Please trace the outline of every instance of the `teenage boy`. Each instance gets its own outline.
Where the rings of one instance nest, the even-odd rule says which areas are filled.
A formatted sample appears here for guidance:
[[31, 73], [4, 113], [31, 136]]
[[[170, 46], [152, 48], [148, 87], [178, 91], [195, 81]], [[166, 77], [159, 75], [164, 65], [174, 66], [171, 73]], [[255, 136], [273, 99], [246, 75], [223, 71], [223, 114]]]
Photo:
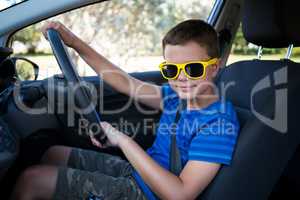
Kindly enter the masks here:
[[[52, 28], [58, 31], [66, 45], [76, 50], [79, 54], [99, 75], [107, 83], [117, 90], [151, 107], [162, 110], [162, 114], [156, 134], [156, 138], [151, 148], [145, 151], [131, 138], [114, 128], [105, 122], [100, 123], [108, 140], [108, 144], [101, 144], [91, 136], [93, 144], [103, 149], [107, 145], [115, 146], [121, 149], [128, 161], [106, 154], [85, 150], [60, 146], [51, 147], [43, 158], [44, 165], [28, 168], [19, 179], [14, 192], [14, 198], [23, 200], [40, 199], [82, 200], [93, 194], [100, 199], [158, 199], [183, 200], [194, 199], [203, 191], [216, 175], [222, 164], [230, 165], [238, 134], [239, 126], [235, 112], [231, 102], [221, 101], [214, 88], [213, 81], [219, 70], [219, 50], [217, 33], [209, 24], [200, 20], [188, 20], [179, 24], [170, 30], [163, 39], [163, 54], [165, 61], [159, 66], [163, 77], [167, 79], [168, 83], [160, 86], [144, 82], [136, 79], [120, 69], [90, 47], [59, 22], [52, 22], [46, 25], [43, 30], [45, 35], [47, 29]], [[176, 144], [180, 154], [180, 161], [183, 167], [178, 175], [170, 172], [170, 154], [171, 134], [174, 129], [174, 122], [177, 109], [181, 101], [185, 101], [188, 105], [180, 111], [180, 119], [176, 125]]]

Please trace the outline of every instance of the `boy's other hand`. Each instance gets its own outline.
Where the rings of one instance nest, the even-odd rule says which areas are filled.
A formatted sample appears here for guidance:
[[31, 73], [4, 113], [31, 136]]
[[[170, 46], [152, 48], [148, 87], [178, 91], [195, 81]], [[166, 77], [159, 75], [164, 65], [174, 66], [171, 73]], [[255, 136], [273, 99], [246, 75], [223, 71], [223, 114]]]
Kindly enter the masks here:
[[115, 128], [110, 124], [106, 122], [101, 122], [100, 124], [104, 133], [107, 138], [107, 140], [106, 144], [101, 144], [94, 136], [90, 135], [91, 140], [94, 145], [100, 148], [105, 148], [111, 146], [119, 146], [119, 142], [127, 136]]
[[42, 32], [45, 38], [48, 39], [47, 36], [47, 30], [51, 28], [52, 28], [59, 32], [61, 38], [67, 46], [72, 47], [73, 47], [76, 40], [77, 39], [78, 39], [76, 35], [63, 25], [62, 23], [54, 21], [52, 21], [50, 22], [45, 24], [42, 28]]

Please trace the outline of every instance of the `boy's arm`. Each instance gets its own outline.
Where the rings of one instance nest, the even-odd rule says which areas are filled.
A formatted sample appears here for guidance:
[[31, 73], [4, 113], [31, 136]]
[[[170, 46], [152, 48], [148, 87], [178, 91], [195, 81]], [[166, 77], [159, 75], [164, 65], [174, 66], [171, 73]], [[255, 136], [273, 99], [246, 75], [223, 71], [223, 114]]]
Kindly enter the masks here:
[[97, 74], [107, 83], [111, 86], [118, 91], [131, 97], [149, 106], [157, 109], [161, 109], [161, 99], [160, 86], [141, 81], [131, 76], [105, 58], [80, 39], [78, 39], [73, 47], [85, 61], [88, 65], [92, 67]]
[[50, 22], [43, 28], [43, 32], [46, 37], [46, 30], [50, 28], [56, 29], [59, 32], [62, 39], [67, 45], [77, 51], [79, 54], [88, 65], [92, 67], [95, 72], [107, 83], [111, 86], [118, 91], [131, 97], [153, 108], [157, 109], [161, 109], [161, 99], [160, 86], [141, 81], [131, 76], [112, 63], [103, 56], [98, 53], [92, 48], [84, 42], [63, 25], [58, 22]]
[[188, 162], [182, 171], [179, 177], [171, 173], [163, 168], [159, 165], [137, 144], [129, 137], [125, 136], [125, 138], [120, 141], [119, 146], [127, 158], [143, 179], [149, 186], [161, 199], [180, 200], [184, 200], [195, 199], [207, 186], [213, 179], [217, 173], [220, 167], [220, 164], [197, 161], [188, 161]]
[[[101, 122], [101, 125], [111, 145], [117, 146], [122, 150], [126, 157], [143, 179], [149, 186], [161, 199], [180, 200], [185, 200], [194, 199], [202, 192], [215, 176], [220, 168], [220, 164], [197, 161], [189, 161], [182, 171], [179, 177], [166, 170], [158, 164], [133, 140], [131, 138], [115, 129], [109, 124], [105, 122]], [[94, 139], [92, 139], [93, 143], [97, 146], [101, 147], [101, 144]]]

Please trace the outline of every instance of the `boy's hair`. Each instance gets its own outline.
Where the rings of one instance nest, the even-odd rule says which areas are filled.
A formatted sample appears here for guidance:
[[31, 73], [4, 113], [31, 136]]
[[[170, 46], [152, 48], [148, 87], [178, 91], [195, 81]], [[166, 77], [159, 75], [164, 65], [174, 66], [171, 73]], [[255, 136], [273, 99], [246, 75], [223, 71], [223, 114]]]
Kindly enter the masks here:
[[162, 43], [164, 52], [166, 45], [183, 45], [187, 43], [188, 42], [193, 41], [197, 43], [206, 49], [208, 55], [212, 58], [216, 58], [220, 57], [220, 53], [218, 37], [216, 32], [214, 28], [210, 25], [202, 20], [194, 19], [190, 19], [192, 20], [187, 20], [180, 23], [174, 27], [167, 33], [163, 39]]

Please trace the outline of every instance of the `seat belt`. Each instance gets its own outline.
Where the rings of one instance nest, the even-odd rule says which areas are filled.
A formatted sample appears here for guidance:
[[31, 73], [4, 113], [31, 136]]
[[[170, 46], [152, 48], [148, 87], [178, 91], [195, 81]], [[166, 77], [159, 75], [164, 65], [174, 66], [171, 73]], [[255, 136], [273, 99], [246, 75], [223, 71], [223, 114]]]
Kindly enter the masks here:
[[[182, 170], [182, 166], [180, 153], [179, 149], [177, 145], [176, 138], [176, 128], [175, 131], [173, 127], [172, 126], [171, 133], [171, 139], [169, 157], [169, 168], [170, 172], [177, 176], [180, 174]], [[187, 104], [186, 100], [180, 100], [179, 103], [176, 114], [174, 122], [174, 124], [178, 125], [177, 124], [180, 118], [181, 114], [180, 112], [185, 109], [186, 109], [187, 105]]]

